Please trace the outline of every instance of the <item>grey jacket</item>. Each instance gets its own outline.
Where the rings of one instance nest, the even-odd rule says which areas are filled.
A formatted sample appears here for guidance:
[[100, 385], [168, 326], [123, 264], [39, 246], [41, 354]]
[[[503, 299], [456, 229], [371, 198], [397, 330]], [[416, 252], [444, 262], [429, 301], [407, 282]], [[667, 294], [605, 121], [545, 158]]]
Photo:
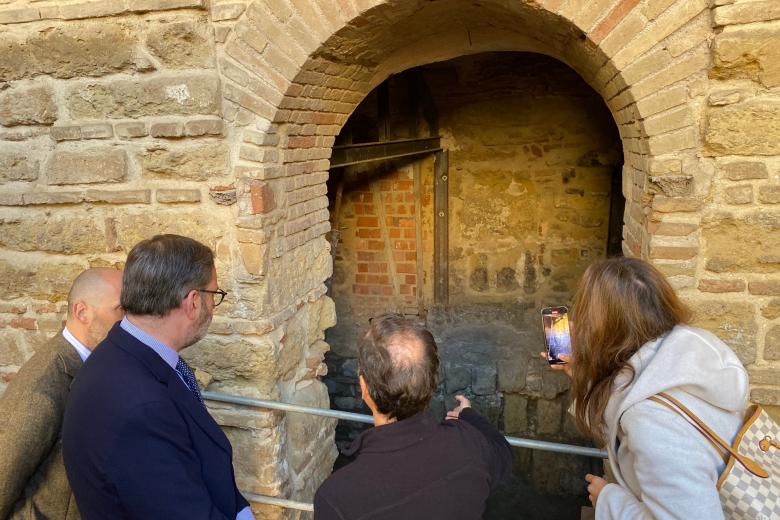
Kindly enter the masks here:
[[80, 518], [67, 478], [62, 458], [61, 427], [66, 403], [72, 381], [82, 364], [79, 355], [60, 333], [39, 349], [23, 366], [7, 387], [0, 401], [0, 519], [25, 520], [72, 520]]

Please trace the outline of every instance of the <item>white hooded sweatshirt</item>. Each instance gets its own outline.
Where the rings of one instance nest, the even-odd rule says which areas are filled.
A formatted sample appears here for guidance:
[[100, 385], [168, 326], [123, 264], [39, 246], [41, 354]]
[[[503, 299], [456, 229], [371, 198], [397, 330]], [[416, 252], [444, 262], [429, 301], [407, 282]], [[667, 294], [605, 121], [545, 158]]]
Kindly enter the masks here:
[[748, 379], [746, 371], [732, 350], [713, 334], [703, 330], [686, 326], [677, 326], [665, 336], [645, 344], [629, 360], [635, 371], [635, 378], [626, 386], [628, 375], [623, 373], [618, 376], [604, 414], [610, 465], [617, 483], [605, 486], [597, 499], [596, 520], [654, 519], [659, 520], [722, 520], [723, 516], [716, 483], [725, 466], [724, 459], [704, 437], [686, 420], [662, 405], [646, 399], [660, 392], [666, 392], [679, 400], [729, 443], [733, 441], [744, 419], [748, 394]]

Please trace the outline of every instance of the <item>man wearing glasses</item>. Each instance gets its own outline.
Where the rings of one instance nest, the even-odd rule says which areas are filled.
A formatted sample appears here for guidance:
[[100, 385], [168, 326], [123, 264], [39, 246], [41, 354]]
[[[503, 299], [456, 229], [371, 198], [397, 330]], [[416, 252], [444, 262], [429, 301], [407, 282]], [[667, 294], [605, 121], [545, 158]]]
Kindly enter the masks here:
[[144, 520], [190, 518], [254, 520], [248, 503], [240, 494], [235, 484], [230, 443], [204, 406], [194, 374], [178, 352], [205, 337], [215, 309], [227, 294], [218, 288], [213, 251], [191, 238], [174, 235], [159, 235], [135, 245], [128, 255], [123, 278], [121, 301], [127, 315], [108, 334], [82, 368], [72, 388], [64, 419], [63, 448], [65, 467], [82, 516], [85, 520], [115, 518]]

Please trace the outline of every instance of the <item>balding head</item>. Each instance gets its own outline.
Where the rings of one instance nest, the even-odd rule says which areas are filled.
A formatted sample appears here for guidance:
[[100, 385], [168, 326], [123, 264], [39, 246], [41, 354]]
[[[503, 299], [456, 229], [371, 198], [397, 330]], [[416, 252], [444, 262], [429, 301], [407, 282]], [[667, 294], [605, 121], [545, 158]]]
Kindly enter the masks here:
[[431, 333], [416, 321], [407, 319], [400, 315], [388, 314], [373, 319], [369, 329], [359, 343], [359, 366], [370, 396], [380, 413], [394, 419], [402, 420], [424, 410], [430, 401], [437, 385], [439, 362], [436, 343]]
[[103, 339], [114, 324], [121, 319], [124, 313], [119, 303], [122, 281], [122, 271], [110, 268], [92, 268], [83, 272], [75, 279], [68, 295], [68, 309], [66, 325], [69, 331], [89, 349], [93, 349]]

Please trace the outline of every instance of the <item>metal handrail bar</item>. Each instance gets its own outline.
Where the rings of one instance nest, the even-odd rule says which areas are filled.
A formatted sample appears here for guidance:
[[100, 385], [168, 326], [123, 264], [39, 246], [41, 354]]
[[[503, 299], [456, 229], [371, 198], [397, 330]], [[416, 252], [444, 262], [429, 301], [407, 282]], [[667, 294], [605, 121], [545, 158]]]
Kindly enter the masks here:
[[[351, 421], [373, 424], [373, 418], [368, 415], [329, 409], [316, 408], [268, 400], [256, 399], [208, 391], [201, 392], [205, 399], [219, 402], [284, 411], [302, 413]], [[511, 446], [599, 458], [607, 458], [607, 452], [596, 448], [529, 439], [506, 436], [507, 441]]]
[[241, 493], [247, 500], [251, 502], [276, 506], [288, 509], [294, 509], [304, 511], [313, 511], [313, 504], [275, 497], [244, 492]]

